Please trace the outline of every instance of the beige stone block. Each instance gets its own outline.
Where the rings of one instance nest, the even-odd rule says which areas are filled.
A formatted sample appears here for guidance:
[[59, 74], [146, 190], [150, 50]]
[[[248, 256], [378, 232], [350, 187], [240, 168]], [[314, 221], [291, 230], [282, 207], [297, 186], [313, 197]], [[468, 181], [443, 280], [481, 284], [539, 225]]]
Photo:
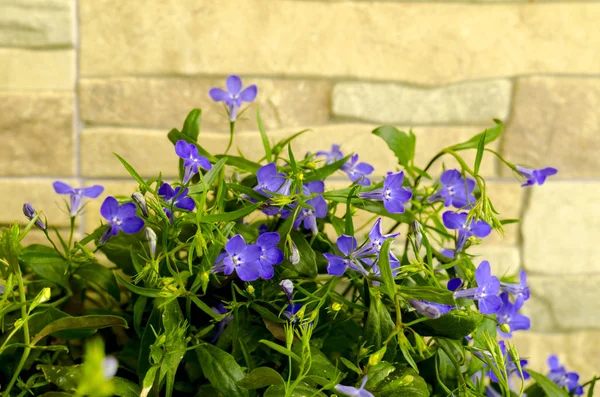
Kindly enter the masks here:
[[400, 84], [347, 82], [336, 84], [333, 91], [332, 112], [334, 116], [391, 124], [455, 124], [490, 123], [494, 118], [504, 120], [508, 117], [512, 91], [512, 83], [508, 80], [477, 81], [433, 88], [419, 88]]
[[490, 264], [492, 270], [492, 274], [498, 277], [503, 277], [512, 276], [518, 274], [520, 269], [520, 254], [518, 246], [510, 245], [506, 245], [490, 244], [484, 240], [483, 244], [473, 247], [468, 250], [468, 253], [477, 257], [473, 259], [473, 263], [477, 266], [482, 261], [487, 260]]
[[71, 0], [12, 0], [0, 2], [0, 46], [33, 47], [74, 46], [75, 13], [75, 1]]
[[106, 197], [111, 196], [119, 198], [129, 198], [133, 192], [137, 190], [138, 184], [134, 181], [129, 181], [92, 180], [84, 182], [87, 187], [96, 184], [102, 185], [105, 189], [102, 195], [96, 199], [89, 202], [85, 209], [84, 220], [84, 229], [86, 233], [91, 233], [102, 224], [106, 224], [106, 220], [100, 215], [100, 208]]
[[[79, 88], [81, 117], [86, 123], [96, 125], [119, 125], [169, 129], [174, 127], [180, 129], [189, 111], [196, 107], [202, 109], [201, 130], [229, 132], [229, 120], [222, 103], [214, 103], [207, 94], [212, 87], [224, 87], [225, 78], [149, 78], [125, 77], [123, 78], [82, 79]], [[257, 84], [259, 92], [256, 102], [252, 104], [240, 116], [236, 125], [236, 131], [257, 130], [256, 111], [256, 103], [260, 106], [261, 118], [266, 129], [324, 124], [328, 121], [331, 84], [323, 80], [292, 80], [253, 78], [243, 78], [244, 85]]]
[[[597, 150], [600, 145], [600, 116], [597, 111], [600, 106], [600, 79], [589, 78], [531, 77], [521, 79], [517, 82], [513, 116], [507, 128], [502, 149], [505, 156], [512, 162], [536, 168], [551, 166], [559, 170], [558, 177], [600, 177], [600, 158], [597, 154]], [[511, 170], [505, 170], [504, 175], [510, 174]]]
[[27, 176], [36, 175], [71, 176], [75, 174], [74, 145], [74, 104], [72, 93], [24, 92], [0, 92], [0, 140], [2, 144], [0, 148], [0, 174], [7, 175]]
[[[488, 196], [497, 212], [496, 216], [499, 220], [508, 219], [520, 219], [522, 208], [524, 201], [525, 190], [520, 185], [517, 180], [497, 180], [495, 181], [486, 181], [486, 187]], [[512, 223], [503, 226], [503, 235], [494, 230], [489, 236], [484, 239], [484, 244], [503, 245], [512, 245], [517, 244], [519, 237], [519, 233], [520, 223]]]
[[[46, 237], [44, 233], [40, 230], [36, 228], [32, 228], [23, 239], [20, 243], [24, 246], [35, 244], [39, 244], [49, 246], [51, 246], [51, 244]], [[69, 229], [59, 229], [59, 232], [64, 239], [68, 242]], [[55, 232], [51, 230], [50, 235], [57, 247], [61, 247], [59, 240], [56, 236]], [[76, 231], [74, 234], [74, 238], [79, 238], [78, 234]]]
[[[580, 275], [567, 275], [560, 277], [528, 275], [528, 282], [531, 292], [531, 297], [523, 307], [524, 314], [528, 315], [531, 319], [532, 329], [546, 332], [551, 331], [571, 331], [587, 329], [600, 328], [600, 318], [597, 307], [598, 293], [597, 287], [600, 280], [600, 276]], [[548, 308], [548, 312], [538, 309], [544, 306]]]
[[[41, 213], [47, 220], [47, 226], [65, 227], [70, 225], [70, 218], [65, 201], [69, 197], [56, 194], [52, 186], [53, 180], [48, 178], [31, 178], [23, 179], [12, 178], [8, 179], [0, 179], [0, 191], [5, 193], [0, 196], [0, 207], [2, 210], [0, 213], [0, 224], [10, 224], [17, 221], [21, 224], [28, 224], [28, 219], [23, 215], [22, 208], [24, 203], [30, 203], [38, 213]], [[76, 187], [76, 181], [68, 179], [62, 181]]]
[[327, 76], [404, 81], [431, 85], [473, 79], [541, 73], [600, 73], [600, 53], [589, 49], [600, 47], [600, 31], [596, 28], [600, 15], [600, 3], [504, 4], [458, 4], [383, 2], [314, 2], [255, 0], [216, 2], [212, 0], [85, 0], [80, 2], [81, 42], [81, 71], [83, 76], [173, 74], [180, 75], [235, 73], [264, 75]]
[[595, 273], [600, 273], [600, 264], [597, 259], [600, 254], [600, 246], [598, 242], [600, 235], [600, 183], [592, 182], [568, 182], [551, 182], [541, 186], [533, 187], [529, 204], [523, 220], [524, 254], [524, 265], [527, 270], [540, 274], [569, 275], [577, 274], [584, 275]]
[[600, 367], [600, 331], [580, 331], [571, 333], [564, 333], [514, 332], [514, 342], [520, 356], [528, 359], [528, 367], [544, 374], [548, 373], [547, 357], [552, 354], [556, 354], [562, 364], [570, 371], [574, 371], [580, 373], [580, 383], [585, 383], [595, 375]]
[[31, 50], [11, 48], [0, 48], [0, 90], [46, 90], [69, 91], [74, 90], [76, 75], [76, 60], [75, 51], [71, 49], [39, 50]]

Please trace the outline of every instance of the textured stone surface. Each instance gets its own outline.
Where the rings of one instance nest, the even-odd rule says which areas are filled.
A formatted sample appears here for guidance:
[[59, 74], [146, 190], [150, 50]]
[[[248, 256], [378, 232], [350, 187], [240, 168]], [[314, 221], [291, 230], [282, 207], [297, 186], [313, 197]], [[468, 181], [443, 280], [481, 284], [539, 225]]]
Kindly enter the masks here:
[[401, 124], [417, 124], [488, 123], [495, 118], [505, 120], [508, 116], [510, 105], [512, 83], [508, 80], [481, 81], [452, 85], [438, 88], [424, 89], [397, 84], [349, 82], [336, 84], [333, 91], [332, 111], [335, 116], [346, 117], [382, 123]]
[[0, 2], [0, 46], [38, 47], [45, 46], [73, 46], [74, 40], [75, 0], [7, 0]]
[[[514, 115], [507, 129], [503, 146], [503, 151], [512, 162], [525, 164], [537, 168], [551, 165], [559, 169], [559, 177], [600, 177], [600, 157], [597, 153], [597, 149], [600, 145], [600, 115], [598, 111], [600, 107], [600, 79], [580, 78], [532, 77], [519, 80], [516, 86], [516, 93], [514, 107]], [[505, 175], [511, 172], [505, 170]]]
[[548, 183], [541, 187], [536, 186], [532, 189], [530, 202], [524, 218], [524, 265], [527, 270], [540, 274], [566, 275], [573, 274], [600, 274], [600, 263], [598, 259], [600, 252], [600, 246], [598, 242], [600, 238], [600, 182], [555, 182]]
[[42, 175], [65, 176], [74, 175], [74, 149], [73, 112], [74, 112], [73, 93], [52, 93], [0, 92], [0, 155], [0, 175], [17, 175], [21, 176]]
[[[525, 190], [516, 179], [507, 179], [509, 180], [486, 181], [487, 194], [498, 214], [496, 215], [499, 220], [508, 219], [517, 219], [521, 217], [521, 213], [524, 201]], [[494, 231], [484, 239], [484, 245], [492, 244], [493, 245], [513, 245], [518, 243], [520, 223], [514, 223], [512, 224], [504, 225], [504, 235], [499, 234], [498, 232]]]
[[[597, 299], [597, 287], [600, 282], [600, 275], [588, 276], [579, 275], [558, 277], [529, 275], [528, 280], [532, 296], [523, 309], [525, 314], [532, 318], [532, 329], [546, 332], [551, 331], [567, 331], [600, 328], [600, 316], [598, 316]], [[539, 308], [544, 306], [550, 311], [549, 315]]]
[[[223, 87], [225, 78], [111, 78], [109, 79], [82, 79], [79, 88], [81, 116], [86, 123], [100, 125], [140, 126], [154, 128], [180, 128], [188, 112], [194, 108], [202, 109], [202, 130], [229, 132], [229, 120], [222, 103], [214, 103], [207, 94], [211, 87]], [[331, 84], [321, 80], [288, 80], [249, 78], [244, 78], [245, 85], [256, 84], [260, 90], [256, 102], [260, 107], [263, 124], [267, 129], [287, 127], [300, 127], [328, 122]], [[257, 130], [256, 107], [253, 103], [240, 117], [236, 125], [236, 131]]]
[[[17, 221], [25, 225], [29, 220], [23, 215], [22, 208], [25, 202], [31, 203], [38, 213], [42, 213], [47, 219], [48, 225], [60, 227], [63, 226], [69, 226], [70, 220], [63, 198], [55, 193], [52, 186], [53, 179], [45, 178], [30, 179], [32, 178], [22, 179], [13, 178], [9, 179], [0, 179], [0, 191], [4, 193], [0, 195], [0, 224], [9, 224]], [[75, 181], [67, 179], [62, 179], [65, 182], [75, 186]]]
[[75, 84], [76, 66], [75, 50], [60, 49], [54, 50], [32, 50], [0, 48], [0, 89], [7, 90], [73, 90]]
[[469, 254], [478, 256], [473, 261], [476, 265], [485, 260], [489, 261], [492, 269], [492, 274], [498, 277], [512, 276], [518, 273], [520, 269], [520, 254], [518, 246], [511, 245], [489, 244], [486, 240], [484, 243], [478, 246], [473, 247], [468, 250]]
[[100, 216], [100, 207], [104, 200], [108, 196], [113, 196], [119, 198], [128, 198], [133, 192], [137, 190], [138, 184], [134, 181], [126, 181], [94, 180], [92, 181], [86, 181], [84, 186], [90, 186], [96, 184], [104, 186], [104, 192], [97, 199], [89, 201], [85, 209], [84, 222], [84, 229], [86, 233], [91, 233], [102, 224], [106, 224], [106, 220]]
[[133, 0], [125, 2], [118, 0], [87, 0], [80, 3], [80, 14], [82, 41], [81, 70], [84, 76], [136, 74], [175, 74], [222, 73], [336, 76], [407, 81], [429, 84], [532, 73], [600, 73], [600, 53], [589, 49], [600, 46], [600, 31], [596, 28], [600, 15], [600, 3], [547, 4], [542, 7], [532, 4], [491, 4], [484, 7], [477, 4], [455, 4], [375, 2], [312, 2], [257, 0], [215, 2], [211, 0]]
[[528, 359], [528, 367], [544, 374], [548, 372], [546, 360], [550, 354], [557, 354], [562, 365], [566, 366], [569, 371], [579, 372], [581, 381], [585, 382], [591, 379], [597, 372], [600, 367], [600, 344], [596, 342], [600, 337], [600, 331], [582, 331], [565, 334], [561, 334], [529, 332], [516, 332], [514, 335], [514, 342], [518, 350], [520, 356]]

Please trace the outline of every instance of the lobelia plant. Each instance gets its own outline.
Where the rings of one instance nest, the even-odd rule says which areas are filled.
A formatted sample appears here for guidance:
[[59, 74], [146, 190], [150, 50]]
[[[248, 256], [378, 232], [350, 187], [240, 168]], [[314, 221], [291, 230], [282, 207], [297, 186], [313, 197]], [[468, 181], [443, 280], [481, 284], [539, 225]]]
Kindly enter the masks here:
[[[359, 159], [359, 154], [344, 154], [339, 144], [299, 158], [292, 152], [295, 135], [275, 143], [270, 141], [256, 112], [265, 154], [256, 162], [242, 155], [212, 154], [203, 149], [200, 133], [200, 109], [189, 114], [181, 130], [172, 129], [167, 136], [174, 145], [173, 160], [179, 159], [179, 180], [144, 179], [125, 159], [116, 155], [139, 186], [135, 192], [105, 198], [99, 210], [105, 223], [80, 240], [74, 238], [75, 225], [85, 199], [96, 199], [104, 190], [99, 186], [75, 188], [58, 181], [54, 184], [57, 193], [71, 196], [66, 208], [72, 223], [67, 239], [28, 203], [22, 208], [30, 223], [4, 228], [0, 237], [2, 321], [0, 382], [3, 396], [199, 396], [250, 397], [351, 396], [368, 397], [411, 396], [555, 396], [582, 395], [584, 386], [593, 391], [596, 378], [582, 385], [577, 374], [566, 370], [552, 355], [547, 376], [530, 370], [509, 341], [512, 333], [529, 330], [531, 321], [519, 312], [530, 296], [524, 271], [516, 278], [493, 275], [489, 262], [468, 252], [495, 229], [518, 220], [498, 218], [479, 170], [484, 154], [492, 154], [526, 181], [524, 185], [542, 184], [556, 169], [533, 170], [514, 165], [486, 146], [502, 134], [501, 121], [465, 142], [443, 149], [423, 168], [415, 164], [416, 136], [385, 125], [372, 131], [385, 141], [398, 160], [397, 169], [379, 170]], [[253, 102], [259, 90], [253, 84], [244, 89], [239, 76], [229, 76], [225, 89], [211, 89], [210, 98], [227, 106], [232, 140], [243, 102]], [[35, 226], [43, 231], [51, 245], [21, 245], [24, 236]], [[433, 175], [432, 166], [447, 155], [460, 166]], [[328, 189], [327, 178], [344, 174], [348, 177], [347, 188]], [[459, 154], [467, 149], [477, 152], [472, 166]]]

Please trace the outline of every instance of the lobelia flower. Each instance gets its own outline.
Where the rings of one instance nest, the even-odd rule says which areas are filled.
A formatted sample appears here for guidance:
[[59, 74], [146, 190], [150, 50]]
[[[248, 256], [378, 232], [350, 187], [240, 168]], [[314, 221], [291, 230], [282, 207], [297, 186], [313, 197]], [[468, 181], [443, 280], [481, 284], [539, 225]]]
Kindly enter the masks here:
[[294, 242], [290, 240], [290, 254], [288, 258], [288, 260], [292, 265], [296, 265], [299, 263], [300, 259], [300, 255], [299, 251], [297, 247]]
[[512, 338], [512, 331], [523, 330], [530, 330], [530, 319], [527, 317], [518, 313], [522, 306], [523, 306], [524, 300], [520, 297], [515, 300], [514, 304], [510, 302], [508, 293], [505, 292], [500, 295], [502, 301], [502, 305], [500, 309], [496, 314], [497, 321], [501, 324], [507, 324], [510, 328], [510, 332], [503, 332], [499, 326], [498, 329], [498, 333], [506, 338]]
[[421, 230], [421, 226], [419, 222], [416, 220], [411, 223], [411, 229], [413, 232], [414, 237], [415, 235], [415, 246], [417, 251], [419, 251], [422, 243], [422, 238], [423, 238]]
[[102, 366], [103, 379], [107, 380], [113, 378], [116, 374], [118, 370], [118, 361], [116, 357], [112, 356], [108, 356], [103, 359], [101, 366]]
[[[230, 315], [225, 316], [222, 320], [218, 322], [217, 327], [217, 331], [215, 335], [211, 338], [210, 343], [215, 343], [218, 339], [223, 331], [226, 325], [230, 323], [233, 318], [233, 314], [228, 314]], [[225, 308], [223, 303], [219, 303], [216, 307], [210, 307], [214, 312], [218, 314], [227, 314], [227, 309]]]
[[257, 85], [251, 85], [242, 90], [242, 81], [240, 77], [236, 75], [229, 75], [226, 80], [226, 85], [227, 91], [220, 88], [213, 88], [209, 90], [209, 94], [213, 101], [218, 102], [224, 102], [228, 108], [231, 122], [235, 122], [237, 117], [238, 111], [243, 102], [252, 102], [257, 97]]
[[383, 188], [373, 190], [369, 192], [363, 192], [359, 193], [359, 197], [362, 198], [383, 201], [385, 209], [391, 213], [403, 213], [405, 210], [404, 203], [412, 198], [412, 193], [410, 189], [402, 186], [404, 175], [403, 171], [395, 173], [389, 173], [384, 180]]
[[303, 305], [298, 303], [292, 303], [287, 306], [285, 311], [282, 313], [285, 318], [286, 316], [286, 318], [294, 323], [296, 323], [297, 319], [295, 318], [297, 313], [302, 309]]
[[358, 258], [356, 249], [357, 247], [357, 242], [354, 237], [346, 235], [341, 235], [337, 240], [337, 247], [346, 257], [341, 257], [333, 254], [323, 253], [323, 256], [327, 259], [328, 263], [327, 271], [329, 275], [342, 276], [348, 267], [355, 271], [364, 275], [369, 274], [357, 260]]
[[[294, 222], [294, 228], [298, 228], [303, 221], [304, 228], [311, 230], [313, 235], [318, 234], [317, 222], [317, 218], [324, 218], [327, 214], [328, 207], [327, 203], [323, 197], [319, 195], [311, 199], [306, 201], [306, 204], [312, 207], [314, 209], [302, 208]], [[311, 193], [324, 193], [324, 183], [321, 181], [316, 181], [303, 185], [303, 192], [307, 195]]]
[[83, 200], [83, 197], [93, 198], [97, 198], [104, 191], [104, 187], [99, 185], [95, 185], [90, 187], [82, 188], [73, 188], [64, 182], [58, 181], [53, 182], [53, 188], [57, 194], [66, 194], [70, 195], [70, 214], [72, 217], [77, 215], [81, 207], [81, 204]]
[[452, 278], [454, 279], [450, 279], [447, 284], [447, 289], [450, 291], [456, 291], [462, 284], [462, 280], [459, 278]]
[[455, 291], [454, 294], [455, 299], [464, 298], [479, 301], [479, 311], [484, 314], [494, 314], [498, 312], [502, 305], [502, 300], [497, 296], [500, 288], [500, 283], [497, 277], [491, 275], [490, 265], [488, 261], [482, 261], [475, 272], [475, 276], [477, 284], [477, 288], [472, 288]]
[[134, 192], [131, 196], [132, 200], [137, 204], [142, 212], [143, 217], [148, 217], [148, 213], [147, 204], [143, 195], [139, 192]]
[[470, 208], [476, 200], [472, 193], [476, 185], [475, 179], [467, 178], [463, 178], [460, 172], [455, 169], [444, 171], [439, 179], [443, 187], [437, 192], [432, 195], [428, 198], [428, 202], [433, 202], [443, 200], [445, 208], [451, 205], [457, 208]]
[[437, 319], [442, 315], [446, 314], [450, 311], [455, 308], [454, 306], [425, 301], [423, 300], [409, 300], [409, 302], [415, 309], [418, 313], [425, 316], [433, 319]]
[[524, 301], [528, 300], [530, 296], [530, 290], [527, 284], [527, 278], [525, 270], [521, 270], [520, 275], [520, 283], [516, 284], [500, 282], [501, 290], [509, 293], [517, 298], [521, 298]]
[[360, 388], [356, 388], [351, 386], [346, 386], [339, 384], [335, 386], [335, 390], [344, 394], [350, 397], [374, 397], [374, 395], [368, 391], [364, 389], [368, 379], [368, 375], [365, 375], [361, 383]]
[[178, 156], [184, 160], [184, 165], [185, 169], [184, 173], [183, 184], [187, 184], [193, 175], [199, 172], [199, 168], [202, 168], [206, 170], [211, 170], [212, 166], [207, 158], [199, 155], [198, 148], [194, 144], [186, 142], [185, 140], [178, 140], [175, 146], [175, 151]]
[[260, 247], [261, 253], [258, 262], [259, 266], [258, 268], [260, 277], [264, 279], [271, 279], [274, 275], [274, 270], [273, 266], [281, 263], [284, 258], [282, 251], [277, 246], [280, 240], [280, 235], [276, 232], [268, 232], [260, 235], [257, 240], [256, 245]]
[[145, 237], [148, 242], [151, 256], [151, 259], [155, 257], [157, 242], [157, 238], [155, 233], [152, 228], [146, 227], [144, 231]]
[[557, 174], [558, 170], [554, 168], [550, 167], [535, 170], [519, 166], [515, 166], [516, 170], [524, 177], [528, 180], [520, 186], [524, 187], [529, 186], [537, 184], [539, 185], [543, 185], [547, 177]]
[[331, 164], [335, 162], [336, 161], [340, 160], [344, 157], [342, 152], [340, 150], [340, 145], [336, 144], [332, 144], [331, 150], [330, 152], [324, 151], [318, 151], [316, 152], [316, 156], [325, 157], [325, 163], [327, 164]]
[[[37, 213], [33, 207], [30, 203], [24, 203], [23, 208], [23, 212], [26, 217], [30, 220], [34, 219], [37, 215]], [[35, 223], [35, 224], [38, 228], [42, 230], [47, 230], [46, 226], [42, 220], [38, 217], [38, 218]]]
[[280, 288], [286, 295], [289, 304], [292, 302], [292, 298], [294, 286], [292, 282], [288, 279], [283, 279], [279, 284]]
[[349, 161], [344, 164], [341, 168], [342, 171], [346, 172], [350, 179], [358, 184], [362, 186], [366, 186], [370, 185], [371, 181], [367, 176], [371, 174], [374, 170], [374, 167], [367, 163], [363, 162], [358, 163], [358, 153], [351, 156]]
[[119, 230], [121, 230], [127, 234], [133, 234], [138, 232], [144, 227], [144, 221], [136, 215], [137, 206], [133, 203], [125, 203], [119, 206], [119, 202], [112, 196], [108, 196], [104, 201], [100, 209], [101, 215], [107, 220], [110, 227], [102, 236], [100, 241], [102, 245], [112, 236], [117, 235]]
[[258, 170], [256, 175], [258, 183], [253, 189], [258, 192], [268, 197], [272, 197], [271, 193], [275, 193], [286, 196], [290, 194], [291, 180], [287, 178], [285, 174], [277, 172], [277, 168], [275, 163], [269, 163]]
[[225, 251], [218, 256], [213, 267], [213, 272], [219, 272], [225, 275], [231, 275], [234, 270], [240, 279], [247, 282], [257, 280], [260, 274], [258, 260], [263, 250], [256, 244], [247, 245], [242, 236], [238, 234], [231, 238], [225, 245]]
[[561, 366], [557, 356], [555, 355], [550, 355], [547, 360], [550, 371], [547, 376], [551, 380], [556, 384], [561, 387], [566, 386], [569, 391], [574, 393], [574, 395], [583, 395], [583, 389], [581, 385], [579, 385], [579, 375], [575, 372], [567, 372], [564, 366]]
[[195, 208], [195, 202], [191, 197], [187, 196], [188, 192], [188, 187], [181, 191], [181, 186], [179, 186], [174, 189], [167, 183], [163, 183], [158, 190], [158, 194], [168, 205], [172, 205], [176, 208], [189, 211], [193, 211]]
[[450, 211], [446, 211], [442, 217], [444, 225], [447, 229], [454, 230], [458, 230], [458, 237], [456, 245], [456, 252], [460, 252], [469, 237], [474, 236], [481, 238], [488, 236], [491, 232], [491, 226], [482, 220], [477, 221], [475, 220], [467, 221], [467, 212], [457, 213]]
[[263, 234], [264, 233], [268, 232], [268, 227], [265, 223], [259, 225], [258, 230], [259, 235]]

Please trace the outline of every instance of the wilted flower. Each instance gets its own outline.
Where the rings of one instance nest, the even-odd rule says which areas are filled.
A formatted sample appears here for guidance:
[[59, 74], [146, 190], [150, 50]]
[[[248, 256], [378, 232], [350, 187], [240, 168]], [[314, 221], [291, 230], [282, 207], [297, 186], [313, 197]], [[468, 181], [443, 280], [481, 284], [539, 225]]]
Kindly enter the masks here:
[[[233, 314], [228, 314], [230, 315], [225, 316], [222, 320], [218, 322], [217, 327], [217, 331], [215, 335], [211, 338], [210, 342], [215, 343], [218, 339], [223, 331], [226, 325], [230, 323], [233, 319]], [[218, 314], [227, 314], [227, 309], [225, 308], [223, 303], [219, 303], [216, 307], [210, 307], [214, 312]]]
[[363, 192], [359, 193], [359, 197], [362, 198], [383, 201], [384, 207], [391, 213], [403, 213], [405, 210], [404, 203], [411, 199], [412, 193], [410, 189], [402, 186], [404, 178], [404, 173], [402, 171], [395, 173], [389, 173], [384, 180], [383, 188], [377, 189], [367, 192]]
[[145, 233], [145, 237], [148, 242], [150, 250], [151, 256], [153, 259], [155, 256], [156, 249], [157, 243], [157, 238], [155, 233], [153, 229], [146, 227], [144, 233]]
[[225, 245], [225, 251], [218, 256], [213, 267], [213, 272], [219, 272], [229, 276], [235, 270], [239, 278], [243, 281], [253, 281], [259, 278], [259, 269], [258, 260], [263, 250], [258, 245], [250, 244], [248, 246], [242, 236], [238, 234], [231, 238]]
[[259, 267], [258, 268], [260, 277], [264, 279], [271, 279], [274, 275], [274, 270], [273, 266], [282, 262], [284, 257], [282, 251], [277, 246], [280, 240], [280, 235], [276, 232], [268, 232], [260, 235], [257, 240], [256, 245], [258, 245], [262, 251], [258, 260]]
[[476, 185], [475, 180], [468, 178], [463, 178], [458, 170], [454, 169], [445, 171], [441, 176], [440, 181], [443, 187], [437, 192], [428, 198], [428, 202], [433, 202], [443, 200], [446, 207], [452, 205], [457, 208], [468, 208], [476, 201], [472, 193]]
[[467, 212], [457, 213], [451, 211], [447, 211], [442, 215], [443, 222], [445, 227], [451, 230], [458, 230], [458, 237], [456, 245], [456, 252], [460, 252], [467, 240], [471, 236], [476, 236], [480, 238], [483, 238], [487, 236], [491, 233], [491, 226], [482, 220], [476, 221], [475, 220], [467, 221]]
[[409, 300], [409, 302], [415, 309], [418, 313], [425, 316], [433, 319], [437, 319], [442, 315], [446, 314], [450, 311], [455, 308], [454, 306], [425, 301], [423, 300]]
[[[26, 217], [30, 220], [34, 219], [37, 215], [37, 213], [33, 207], [30, 203], [25, 203], [23, 206], [23, 212]], [[35, 223], [35, 224], [38, 228], [42, 230], [46, 230], [46, 226], [42, 220], [38, 217], [38, 218]]]
[[502, 301], [502, 305], [500, 309], [496, 314], [497, 319], [500, 324], [505, 324], [509, 326], [509, 331], [507, 332], [503, 331], [500, 326], [498, 331], [502, 336], [508, 338], [512, 337], [512, 331], [523, 330], [530, 330], [530, 319], [527, 317], [518, 313], [522, 306], [523, 306], [524, 300], [519, 297], [515, 300], [514, 304], [510, 302], [508, 293], [505, 292], [500, 295]]
[[286, 295], [289, 304], [292, 302], [292, 298], [294, 286], [292, 282], [288, 279], [283, 279], [279, 284], [279, 285], [281, 289]]
[[564, 366], [561, 366], [557, 356], [552, 355], [549, 356], [547, 361], [550, 368], [550, 372], [548, 373], [547, 377], [559, 386], [561, 387], [566, 386], [569, 391], [574, 393], [574, 395], [583, 395], [583, 389], [581, 385], [579, 385], [579, 375], [575, 372], [567, 372]]
[[116, 199], [112, 196], [108, 196], [104, 201], [100, 209], [101, 215], [107, 220], [110, 227], [104, 234], [101, 239], [101, 244], [105, 243], [111, 235], [117, 235], [118, 231], [121, 230], [127, 234], [133, 234], [138, 232], [144, 227], [144, 221], [140, 218], [136, 216], [136, 206], [132, 203], [127, 203], [120, 205]]
[[110, 379], [116, 375], [118, 368], [118, 359], [113, 356], [108, 356], [103, 359], [102, 364], [101, 363], [102, 367], [103, 378], [106, 380]]
[[75, 216], [78, 212], [80, 210], [83, 197], [93, 198], [97, 198], [104, 191], [104, 187], [99, 185], [95, 185], [90, 187], [82, 188], [73, 188], [65, 183], [60, 181], [56, 181], [53, 183], [53, 187], [56, 193], [61, 194], [70, 194], [70, 215]]
[[498, 312], [502, 305], [502, 300], [497, 296], [500, 288], [500, 283], [497, 277], [491, 275], [490, 265], [488, 261], [482, 261], [475, 272], [475, 276], [477, 284], [477, 288], [472, 288], [455, 291], [453, 296], [456, 298], [464, 298], [474, 300], [478, 300], [480, 312], [484, 314], [494, 314]]
[[360, 388], [356, 388], [351, 386], [346, 386], [339, 384], [335, 386], [335, 390], [342, 393], [350, 397], [374, 397], [374, 395], [368, 391], [364, 389], [368, 379], [368, 375], [365, 375], [361, 383]]
[[142, 212], [143, 217], [148, 217], [148, 213], [147, 204], [145, 199], [143, 195], [139, 192], [134, 192], [131, 196], [132, 200], [136, 203]]
[[374, 170], [373, 166], [367, 163], [363, 162], [358, 163], [358, 153], [351, 156], [349, 161], [344, 164], [341, 168], [342, 171], [346, 172], [348, 176], [351, 180], [359, 185], [366, 186], [370, 185], [371, 181], [367, 176], [371, 174]]
[[220, 88], [214, 88], [210, 89], [209, 94], [213, 101], [218, 102], [223, 102], [228, 106], [230, 117], [230, 121], [235, 122], [237, 117], [237, 113], [243, 102], [252, 102], [257, 96], [257, 85], [250, 85], [242, 91], [242, 81], [240, 77], [236, 75], [229, 75], [226, 80], [226, 85], [227, 91]]
[[316, 156], [326, 157], [325, 158], [325, 163], [327, 164], [331, 164], [335, 162], [336, 161], [340, 160], [344, 157], [342, 152], [340, 150], [340, 145], [336, 144], [332, 144], [331, 150], [330, 152], [324, 151], [318, 151], [316, 152]]
[[516, 166], [517, 171], [524, 177], [528, 180], [520, 186], [524, 187], [536, 184], [543, 185], [547, 177], [557, 174], [558, 170], [555, 168], [549, 167], [535, 170], [519, 166]]
[[300, 261], [300, 255], [299, 250], [298, 250], [296, 245], [292, 242], [290, 244], [290, 254], [288, 258], [288, 261], [293, 265], [297, 265]]
[[212, 166], [208, 160], [204, 157], [199, 155], [198, 148], [194, 144], [186, 142], [185, 140], [179, 140], [175, 146], [175, 151], [178, 156], [184, 160], [184, 165], [185, 169], [184, 174], [183, 183], [187, 184], [193, 175], [199, 172], [199, 167], [208, 170], [212, 169]]

